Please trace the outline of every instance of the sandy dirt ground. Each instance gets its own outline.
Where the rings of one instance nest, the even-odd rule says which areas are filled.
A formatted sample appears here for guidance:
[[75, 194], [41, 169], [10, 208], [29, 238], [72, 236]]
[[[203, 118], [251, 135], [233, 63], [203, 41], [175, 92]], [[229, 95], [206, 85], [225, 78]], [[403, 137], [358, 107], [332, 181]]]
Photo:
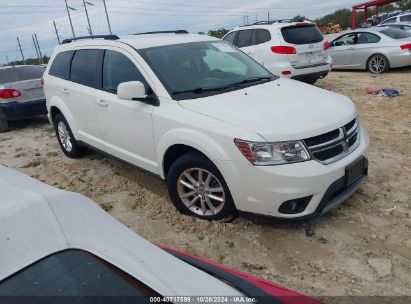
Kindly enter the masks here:
[[[52, 128], [44, 118], [11, 124], [14, 130], [0, 134], [0, 164], [12, 167], [46, 183], [64, 189], [81, 193], [93, 199], [114, 217], [150, 241], [167, 245], [173, 248], [215, 261], [267, 279], [312, 296], [383, 295], [387, 296], [404, 295], [411, 296], [411, 155], [411, 69], [402, 69], [375, 78], [365, 72], [332, 72], [326, 79], [319, 81], [318, 86], [349, 96], [357, 106], [364, 126], [369, 130], [372, 142], [369, 154], [370, 167], [368, 179], [352, 197], [337, 209], [320, 218], [303, 223], [271, 223], [239, 218], [231, 223], [207, 222], [181, 215], [175, 211], [168, 198], [164, 182], [157, 178], [97, 154], [91, 154], [80, 160], [67, 159], [60, 150]], [[402, 96], [394, 98], [365, 95], [365, 88], [369, 86], [384, 88], [397, 88]]]

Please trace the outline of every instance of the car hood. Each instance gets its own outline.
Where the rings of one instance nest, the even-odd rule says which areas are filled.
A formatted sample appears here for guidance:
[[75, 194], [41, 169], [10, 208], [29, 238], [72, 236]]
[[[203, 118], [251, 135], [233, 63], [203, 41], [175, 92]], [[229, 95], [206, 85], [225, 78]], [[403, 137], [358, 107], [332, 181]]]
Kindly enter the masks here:
[[357, 113], [354, 105], [347, 97], [300, 82], [287, 79], [279, 79], [267, 83], [217, 95], [202, 98], [178, 101], [180, 105], [184, 108], [207, 116], [257, 133], [268, 141], [281, 141], [302, 139], [325, 133], [340, 127], [356, 117]]

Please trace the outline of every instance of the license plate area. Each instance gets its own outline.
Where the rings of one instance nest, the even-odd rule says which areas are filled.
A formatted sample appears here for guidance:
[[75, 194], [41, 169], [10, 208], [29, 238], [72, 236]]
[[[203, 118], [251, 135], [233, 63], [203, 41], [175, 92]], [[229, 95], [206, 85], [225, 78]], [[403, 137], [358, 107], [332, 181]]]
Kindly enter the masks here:
[[346, 167], [346, 187], [350, 186], [351, 185], [361, 177], [367, 174], [367, 161], [365, 157], [363, 157]]

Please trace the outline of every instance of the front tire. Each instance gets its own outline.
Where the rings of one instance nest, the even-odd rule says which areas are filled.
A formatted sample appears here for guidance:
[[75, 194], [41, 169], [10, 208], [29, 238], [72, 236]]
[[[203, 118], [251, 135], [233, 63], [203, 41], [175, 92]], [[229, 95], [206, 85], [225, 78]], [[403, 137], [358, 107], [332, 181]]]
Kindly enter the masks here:
[[71, 158], [77, 158], [81, 157], [86, 153], [86, 149], [78, 144], [71, 130], [67, 121], [63, 115], [60, 113], [55, 116], [54, 122], [54, 126], [57, 138], [60, 146], [65, 155]]
[[6, 132], [8, 129], [8, 121], [4, 119], [0, 119], [0, 133]]
[[185, 214], [208, 220], [217, 220], [227, 222], [232, 221], [237, 215], [237, 211], [227, 185], [222, 175], [213, 163], [200, 153], [194, 152], [188, 152], [176, 160], [171, 166], [167, 175], [167, 187], [172, 202], [178, 211]]
[[390, 68], [388, 59], [383, 55], [379, 54], [374, 54], [376, 55], [371, 56], [368, 61], [367, 64], [367, 69], [370, 73], [377, 74], [381, 74], [387, 72]]

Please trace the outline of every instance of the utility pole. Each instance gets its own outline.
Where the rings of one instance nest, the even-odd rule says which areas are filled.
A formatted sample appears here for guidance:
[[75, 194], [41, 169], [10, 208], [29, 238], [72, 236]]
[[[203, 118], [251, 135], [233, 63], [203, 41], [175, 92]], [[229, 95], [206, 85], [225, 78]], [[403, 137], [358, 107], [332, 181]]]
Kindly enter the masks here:
[[9, 64], [9, 59], [7, 55], [5, 56], [6, 58], [7, 67]]
[[19, 48], [21, 53], [23, 63], [25, 66], [25, 60], [22, 48], [21, 49], [21, 45], [18, 37], [17, 36], [17, 40]]
[[90, 36], [93, 36], [93, 34], [90, 22], [88, 13], [87, 9], [86, 2], [87, 1], [83, 0], [83, 4], [85, 11], [87, 19], [88, 25], [88, 30], [90, 34]]
[[68, 5], [67, 2], [67, 0], [65, 0], [65, 3], [68, 16], [72, 32], [73, 36], [74, 39], [76, 37], [75, 34], [71, 18]]
[[270, 22], [270, 13], [268, 11], [267, 16], [267, 21]]
[[60, 41], [60, 39], [57, 28], [55, 21], [53, 19], [53, 23], [54, 27], [58, 42], [59, 46], [61, 44]]
[[107, 22], [108, 26], [110, 35], [112, 35], [112, 31], [109, 19], [109, 17], [106, 5], [106, 1], [104, 0], [103, 1], [104, 6]]
[[43, 59], [39, 43], [37, 37], [36, 33], [34, 33], [34, 37], [37, 45], [37, 47], [39, 54], [41, 62], [42, 64], [42, 57]]
[[39, 64], [41, 64], [41, 60], [38, 50], [37, 45], [33, 34], [32, 37], [32, 38], [35, 49], [37, 56]]

